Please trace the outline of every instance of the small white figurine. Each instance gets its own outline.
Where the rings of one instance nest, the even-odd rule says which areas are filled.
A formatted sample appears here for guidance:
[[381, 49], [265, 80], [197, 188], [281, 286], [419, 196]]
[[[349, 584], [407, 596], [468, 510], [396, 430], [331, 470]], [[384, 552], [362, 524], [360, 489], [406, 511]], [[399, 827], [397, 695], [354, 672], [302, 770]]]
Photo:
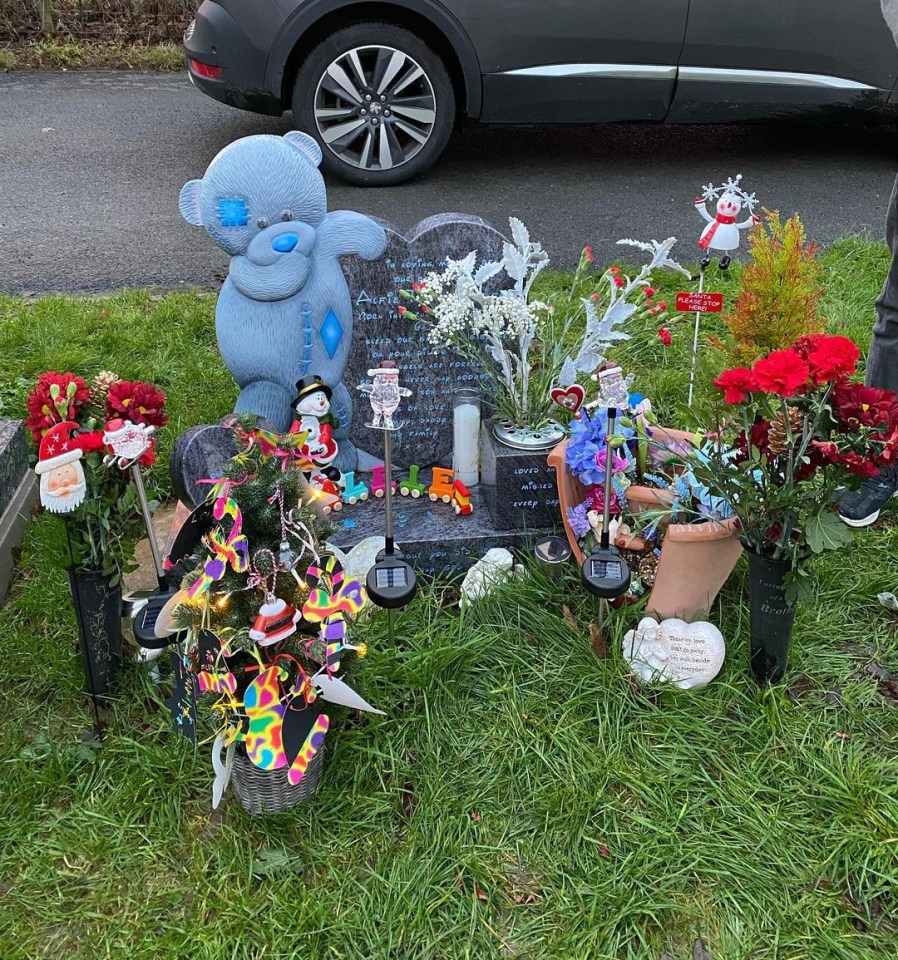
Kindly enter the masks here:
[[[695, 198], [695, 209], [708, 223], [701, 233], [698, 245], [706, 252], [701, 264], [704, 269], [710, 264], [711, 251], [720, 251], [723, 255], [718, 263], [721, 270], [728, 269], [733, 254], [738, 249], [740, 241], [739, 232], [760, 222], [760, 218], [753, 211], [758, 202], [755, 194], [748, 194], [741, 187], [742, 174], [738, 174], [735, 180], [731, 177], [721, 186], [704, 185], [702, 196]], [[716, 201], [716, 214], [712, 217], [707, 208], [708, 201]], [[743, 208], [747, 208], [749, 215], [745, 220], [737, 223], [737, 219]]]
[[105, 464], [118, 466], [122, 469], [126, 469], [139, 459], [152, 446], [152, 436], [155, 430], [153, 426], [135, 423], [117, 418], [107, 422], [103, 436], [103, 442], [112, 452], [103, 459]]
[[393, 420], [393, 415], [399, 405], [401, 398], [411, 396], [412, 391], [399, 386], [398, 369], [394, 361], [387, 360], [379, 367], [367, 371], [368, 375], [373, 378], [373, 383], [360, 384], [358, 389], [368, 395], [373, 414], [373, 421], [366, 425], [373, 428], [393, 431], [397, 428]]
[[492, 548], [468, 570], [461, 587], [459, 605], [464, 609], [474, 601], [487, 594], [497, 585], [506, 579], [523, 577], [526, 571], [522, 565], [515, 566], [514, 556], [505, 548]]

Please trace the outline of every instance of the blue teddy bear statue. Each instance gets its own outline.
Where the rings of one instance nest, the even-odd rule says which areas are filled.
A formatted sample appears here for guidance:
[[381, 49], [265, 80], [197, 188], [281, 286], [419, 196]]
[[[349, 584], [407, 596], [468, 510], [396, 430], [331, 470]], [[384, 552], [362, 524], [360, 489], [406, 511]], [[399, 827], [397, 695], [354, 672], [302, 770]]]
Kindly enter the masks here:
[[351, 346], [353, 322], [351, 297], [338, 257], [351, 253], [371, 260], [383, 255], [387, 242], [385, 231], [370, 218], [351, 211], [327, 212], [326, 188], [320, 172], [321, 150], [312, 137], [297, 131], [282, 136], [258, 135], [242, 138], [227, 146], [213, 159], [202, 179], [189, 181], [180, 191], [180, 214], [192, 225], [204, 227], [216, 244], [231, 256], [229, 273], [217, 300], [216, 331], [221, 356], [241, 390], [234, 411], [263, 417], [278, 432], [286, 432], [293, 416], [292, 403], [296, 382], [313, 372], [333, 389], [332, 410], [341, 425], [334, 435], [340, 445], [339, 469], [352, 470], [358, 468], [358, 450], [347, 440], [352, 418], [352, 397], [341, 381]]

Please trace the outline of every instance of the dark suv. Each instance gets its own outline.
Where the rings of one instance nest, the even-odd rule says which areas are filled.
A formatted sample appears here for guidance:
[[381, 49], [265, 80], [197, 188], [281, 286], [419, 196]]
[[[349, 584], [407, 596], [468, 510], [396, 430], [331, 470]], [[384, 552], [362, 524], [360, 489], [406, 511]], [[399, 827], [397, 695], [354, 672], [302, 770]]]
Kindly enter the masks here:
[[883, 117], [894, 112], [898, 54], [880, 13], [879, 0], [657, 0], [444, 0], [354, 0], [204, 0], [184, 39], [191, 80], [208, 95], [233, 106], [275, 116], [292, 107], [297, 126], [314, 136], [322, 146], [324, 167], [354, 184], [393, 185], [424, 171], [442, 152], [459, 117], [494, 123], [583, 123], [617, 121], [723, 122], [815, 115]]

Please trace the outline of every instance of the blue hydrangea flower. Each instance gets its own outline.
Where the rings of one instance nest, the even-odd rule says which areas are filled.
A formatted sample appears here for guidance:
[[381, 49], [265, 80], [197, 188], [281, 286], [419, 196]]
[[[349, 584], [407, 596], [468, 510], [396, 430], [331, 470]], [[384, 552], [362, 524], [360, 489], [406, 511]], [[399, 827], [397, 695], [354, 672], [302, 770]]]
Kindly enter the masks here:
[[584, 502], [572, 508], [568, 508], [567, 515], [568, 521], [573, 532], [579, 538], [583, 538], [590, 532], [591, 528], [587, 515], [587, 506]]
[[[604, 449], [608, 426], [607, 411], [603, 408], [598, 408], [593, 412], [582, 410], [580, 416], [571, 421], [569, 438], [566, 451], [566, 463], [568, 470], [572, 473], [587, 487], [604, 482], [604, 471], [597, 465], [596, 458]], [[628, 440], [635, 434], [631, 428], [622, 427], [618, 421], [615, 425], [615, 436], [622, 436]]]

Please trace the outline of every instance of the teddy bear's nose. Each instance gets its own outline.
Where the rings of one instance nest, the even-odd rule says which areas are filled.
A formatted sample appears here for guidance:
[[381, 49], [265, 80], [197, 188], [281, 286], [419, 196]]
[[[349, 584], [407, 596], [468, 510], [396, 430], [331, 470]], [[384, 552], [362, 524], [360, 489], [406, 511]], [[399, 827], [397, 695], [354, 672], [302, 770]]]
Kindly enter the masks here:
[[293, 233], [287, 233], [277, 236], [272, 242], [272, 248], [276, 251], [282, 253], [289, 253], [297, 246], [299, 239], [297, 235]]

